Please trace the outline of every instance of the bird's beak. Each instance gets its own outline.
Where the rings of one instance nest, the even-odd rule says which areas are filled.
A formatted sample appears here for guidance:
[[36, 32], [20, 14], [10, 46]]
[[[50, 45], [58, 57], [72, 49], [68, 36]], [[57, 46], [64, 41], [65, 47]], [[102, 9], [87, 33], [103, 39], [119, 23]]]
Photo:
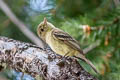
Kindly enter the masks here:
[[47, 19], [45, 17], [43, 23], [45, 25], [47, 25]]

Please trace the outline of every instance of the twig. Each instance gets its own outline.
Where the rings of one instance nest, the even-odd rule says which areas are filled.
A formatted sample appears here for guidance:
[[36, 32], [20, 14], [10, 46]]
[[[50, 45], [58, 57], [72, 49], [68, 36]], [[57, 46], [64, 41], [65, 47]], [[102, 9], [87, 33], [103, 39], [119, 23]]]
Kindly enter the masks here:
[[92, 50], [100, 45], [100, 41], [99, 40], [97, 41], [96, 42], [92, 44], [88, 47], [83, 50], [84, 54], [86, 54]]
[[120, 4], [120, 0], [113, 0], [115, 4], [115, 5], [117, 8]]
[[24, 23], [18, 19], [8, 6], [3, 0], [0, 0], [0, 6], [1, 10], [5, 13], [16, 26], [17, 27], [29, 38], [32, 42], [39, 46], [44, 47], [43, 41], [38, 38], [34, 33], [30, 31]]
[[[43, 49], [31, 44], [18, 41], [11, 39], [9, 39], [5, 37], [0, 37], [0, 66], [3, 66], [4, 68], [5, 64], [14, 69], [21, 72], [27, 73], [32, 76], [35, 77], [41, 76], [46, 80], [97, 80], [96, 78], [84, 70], [80, 65], [78, 61], [76, 61], [76, 59], [70, 57], [66, 57], [66, 58], [56, 54], [51, 50], [49, 48]], [[3, 63], [4, 65], [2, 65]]]

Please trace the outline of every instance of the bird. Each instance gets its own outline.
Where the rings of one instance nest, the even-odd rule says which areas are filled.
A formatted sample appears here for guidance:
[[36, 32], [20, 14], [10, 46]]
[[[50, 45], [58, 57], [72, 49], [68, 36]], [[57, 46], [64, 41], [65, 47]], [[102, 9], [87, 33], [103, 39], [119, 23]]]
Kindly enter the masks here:
[[40, 38], [49, 45], [52, 50], [57, 54], [64, 56], [77, 57], [77, 58], [82, 60], [84, 61], [91, 66], [93, 70], [97, 73], [98, 73], [97, 69], [96, 68], [92, 63], [91, 61], [86, 58], [84, 53], [83, 52], [83, 51], [80, 47], [79, 42], [76, 40], [70, 35], [66, 32], [65, 32], [62, 30], [54, 26], [52, 23], [48, 22], [46, 18], [44, 18], [44, 20], [38, 25], [37, 29], [37, 33]]

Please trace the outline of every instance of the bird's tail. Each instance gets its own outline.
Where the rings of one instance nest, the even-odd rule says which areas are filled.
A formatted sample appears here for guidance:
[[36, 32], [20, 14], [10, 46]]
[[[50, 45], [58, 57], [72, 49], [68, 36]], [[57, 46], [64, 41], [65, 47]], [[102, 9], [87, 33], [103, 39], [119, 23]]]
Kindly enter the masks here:
[[93, 70], [97, 73], [98, 73], [97, 69], [96, 68], [92, 63], [91, 61], [90, 61], [86, 58], [85, 57], [83, 54], [78, 54], [77, 57], [81, 59], [91, 66]]

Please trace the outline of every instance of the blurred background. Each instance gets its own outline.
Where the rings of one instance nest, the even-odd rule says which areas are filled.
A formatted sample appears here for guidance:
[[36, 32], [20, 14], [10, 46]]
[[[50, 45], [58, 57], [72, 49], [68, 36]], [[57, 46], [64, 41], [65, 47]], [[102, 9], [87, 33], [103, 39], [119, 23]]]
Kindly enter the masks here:
[[[48, 21], [52, 23], [57, 27], [72, 35], [74, 38], [78, 40], [81, 46], [81, 48], [85, 50], [90, 48], [89, 52], [87, 52], [86, 56], [89, 60], [93, 62], [97, 69], [100, 73], [100, 75], [95, 73], [91, 68], [91, 67], [84, 63], [85, 62], [80, 61], [81, 65], [90, 73], [95, 76], [100, 80], [120, 80], [120, 1], [118, 0], [0, 0], [0, 36], [4, 36], [18, 40], [26, 42], [35, 43], [29, 37], [25, 35], [25, 34], [16, 23], [17, 22], [11, 21], [11, 15], [6, 15], [6, 12], [3, 10], [8, 10], [2, 4], [3, 1], [11, 11], [17, 18], [18, 19], [23, 22], [27, 28], [37, 36], [36, 32], [37, 26], [41, 21], [43, 21], [44, 17], [46, 17]], [[20, 77], [22, 73], [14, 71], [14, 70], [7, 69], [1, 72], [0, 73], [0, 80], [20, 80]], [[23, 80], [35, 80], [28, 75], [25, 75]]]

